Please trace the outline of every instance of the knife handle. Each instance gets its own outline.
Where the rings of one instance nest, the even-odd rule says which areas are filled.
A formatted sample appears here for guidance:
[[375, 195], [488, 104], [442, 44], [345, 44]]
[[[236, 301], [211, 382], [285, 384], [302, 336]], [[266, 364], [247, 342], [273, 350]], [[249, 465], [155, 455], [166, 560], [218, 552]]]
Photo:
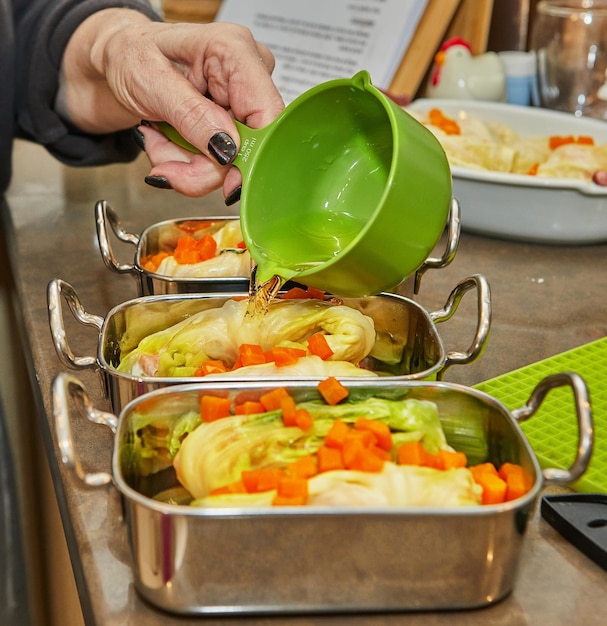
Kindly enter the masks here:
[[577, 494], [554, 495], [544, 496], [541, 502], [541, 516], [566, 539], [583, 553], [604, 569], [607, 570], [607, 495], [601, 494]]

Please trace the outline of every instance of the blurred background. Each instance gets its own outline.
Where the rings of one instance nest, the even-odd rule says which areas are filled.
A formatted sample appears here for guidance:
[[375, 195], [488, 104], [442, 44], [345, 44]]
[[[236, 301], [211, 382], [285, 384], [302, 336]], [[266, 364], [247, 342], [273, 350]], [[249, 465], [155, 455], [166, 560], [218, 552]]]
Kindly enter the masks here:
[[[428, 81], [434, 55], [444, 40], [450, 37], [461, 37], [471, 44], [473, 54], [479, 54], [486, 51], [529, 50], [531, 31], [537, 0], [430, 0], [427, 11], [429, 24], [422, 22], [419, 27], [420, 41], [414, 43], [403, 61], [403, 65], [395, 78], [395, 95], [401, 95], [403, 91], [411, 99], [422, 95]], [[222, 0], [153, 0], [167, 21], [212, 22], [222, 6]]]

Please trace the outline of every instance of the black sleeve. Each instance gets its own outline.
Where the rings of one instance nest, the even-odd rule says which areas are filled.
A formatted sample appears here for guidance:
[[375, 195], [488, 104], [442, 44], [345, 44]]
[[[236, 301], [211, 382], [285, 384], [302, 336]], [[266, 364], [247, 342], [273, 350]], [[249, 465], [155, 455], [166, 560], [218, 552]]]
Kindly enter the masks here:
[[35, 141], [45, 146], [56, 158], [69, 165], [84, 166], [131, 160], [139, 153], [129, 130], [105, 135], [88, 135], [69, 125], [54, 111], [54, 103], [57, 91], [62, 56], [69, 39], [77, 26], [93, 13], [106, 8], [119, 7], [136, 9], [155, 20], [161, 20], [146, 0], [14, 0], [14, 8], [16, 57], [16, 73], [15, 107], [17, 118], [17, 136]]

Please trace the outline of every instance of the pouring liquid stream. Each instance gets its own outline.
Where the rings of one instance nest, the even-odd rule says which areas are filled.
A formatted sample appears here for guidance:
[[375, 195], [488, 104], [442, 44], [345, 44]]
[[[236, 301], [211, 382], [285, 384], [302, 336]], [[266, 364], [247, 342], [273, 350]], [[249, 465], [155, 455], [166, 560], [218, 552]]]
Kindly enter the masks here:
[[[280, 246], [264, 249], [262, 259], [252, 268], [247, 315], [263, 315], [267, 310], [270, 303], [287, 281], [301, 279], [301, 283], [308, 284], [307, 276], [318, 266], [326, 264], [343, 251], [361, 231], [365, 224], [364, 220], [343, 212], [336, 213], [324, 210], [311, 213], [305, 224], [298, 225], [297, 231], [301, 235], [298, 239], [299, 245], [293, 246], [290, 238], [291, 247], [288, 251], [291, 261], [280, 259], [280, 254], [275, 251]], [[294, 228], [292, 221], [287, 218], [283, 223], [275, 224], [273, 230], [277, 234]]]

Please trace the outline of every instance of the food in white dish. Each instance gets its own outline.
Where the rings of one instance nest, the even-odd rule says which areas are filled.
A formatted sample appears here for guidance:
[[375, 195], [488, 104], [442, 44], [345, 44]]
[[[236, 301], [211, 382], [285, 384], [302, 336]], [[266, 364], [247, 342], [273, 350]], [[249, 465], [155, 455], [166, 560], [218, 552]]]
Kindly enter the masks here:
[[497, 120], [488, 120], [463, 112], [456, 116], [450, 116], [437, 107], [408, 111], [437, 137], [444, 149], [451, 165], [474, 169], [552, 178], [564, 178], [591, 181], [596, 173], [607, 170], [607, 143], [598, 143], [593, 136], [571, 134], [567, 132], [557, 135], [522, 136], [508, 125]]

